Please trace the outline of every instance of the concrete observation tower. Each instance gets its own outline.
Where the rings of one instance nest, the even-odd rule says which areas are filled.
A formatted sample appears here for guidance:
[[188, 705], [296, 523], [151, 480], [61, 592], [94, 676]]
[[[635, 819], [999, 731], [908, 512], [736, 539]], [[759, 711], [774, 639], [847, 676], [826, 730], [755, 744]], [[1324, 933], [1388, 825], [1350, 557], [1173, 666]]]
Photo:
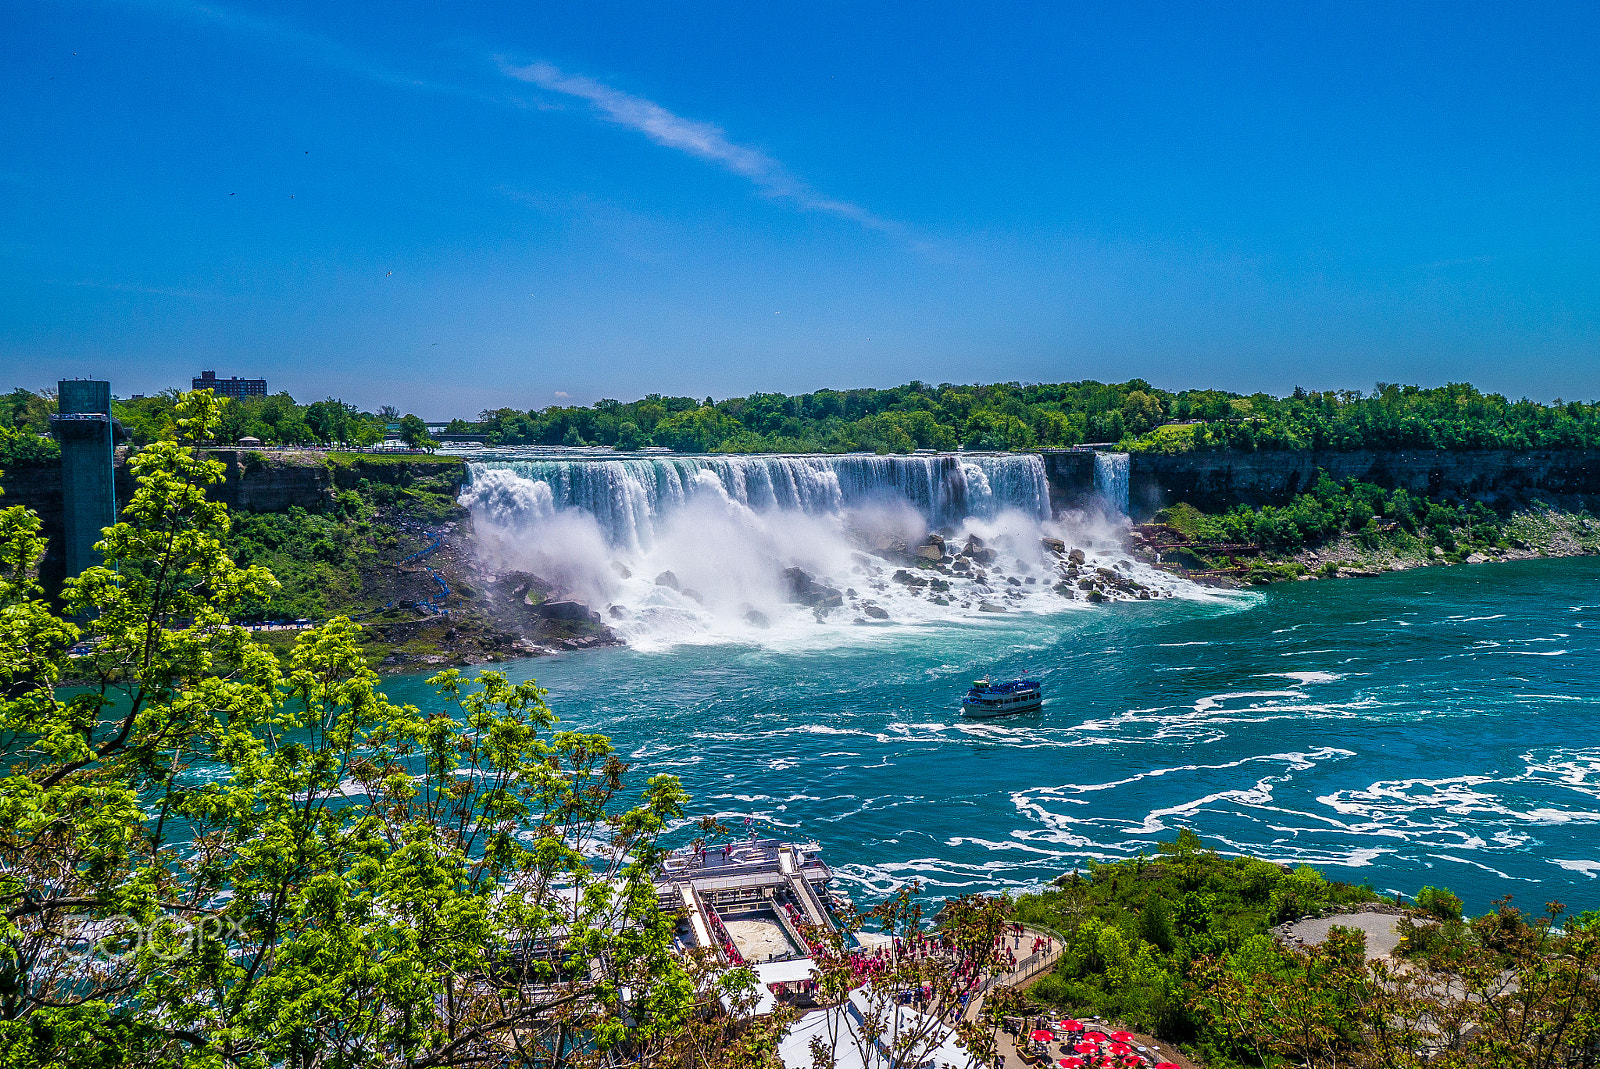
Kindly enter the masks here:
[[102, 538], [102, 530], [116, 522], [117, 511], [114, 482], [113, 428], [110, 383], [103, 380], [60, 380], [57, 415], [51, 417], [52, 428], [61, 448], [65, 574], [71, 578], [101, 561], [93, 546]]

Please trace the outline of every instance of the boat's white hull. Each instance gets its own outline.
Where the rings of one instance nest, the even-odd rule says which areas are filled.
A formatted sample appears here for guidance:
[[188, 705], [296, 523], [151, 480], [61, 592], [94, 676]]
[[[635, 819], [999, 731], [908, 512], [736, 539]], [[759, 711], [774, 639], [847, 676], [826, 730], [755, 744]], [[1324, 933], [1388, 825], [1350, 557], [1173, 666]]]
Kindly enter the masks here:
[[979, 719], [984, 719], [1008, 716], [1040, 710], [1042, 703], [1042, 695], [1037, 695], [1026, 701], [1003, 705], [992, 706], [963, 703], [961, 712], [964, 717]]

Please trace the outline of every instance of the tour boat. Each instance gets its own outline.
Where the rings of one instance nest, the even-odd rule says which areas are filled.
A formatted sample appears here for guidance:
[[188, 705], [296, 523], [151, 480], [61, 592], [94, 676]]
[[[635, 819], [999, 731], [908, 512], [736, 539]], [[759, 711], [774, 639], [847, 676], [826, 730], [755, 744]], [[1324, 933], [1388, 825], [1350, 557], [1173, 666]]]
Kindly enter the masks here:
[[962, 715], [969, 717], [995, 717], [1039, 709], [1042, 701], [1041, 685], [1038, 681], [1025, 679], [994, 683], [986, 679], [976, 680], [962, 702]]

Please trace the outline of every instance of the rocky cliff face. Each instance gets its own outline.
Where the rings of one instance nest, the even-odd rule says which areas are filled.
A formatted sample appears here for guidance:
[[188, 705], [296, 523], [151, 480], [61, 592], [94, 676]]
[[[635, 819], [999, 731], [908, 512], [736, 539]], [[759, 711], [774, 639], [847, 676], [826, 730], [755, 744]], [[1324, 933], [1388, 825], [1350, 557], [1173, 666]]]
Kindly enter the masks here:
[[225, 479], [212, 495], [232, 508], [256, 512], [278, 512], [296, 505], [313, 512], [332, 503], [334, 482], [333, 472], [326, 459], [317, 454], [270, 454], [248, 451], [216, 450], [211, 455], [227, 465]]
[[1542, 494], [1555, 498], [1600, 494], [1600, 450], [1542, 451], [1487, 450], [1483, 451], [1410, 450], [1389, 452], [1319, 452], [1193, 453], [1174, 455], [1134, 454], [1130, 464], [1130, 507], [1137, 519], [1146, 518], [1161, 508], [1182, 500], [1206, 511], [1221, 511], [1234, 504], [1282, 504], [1314, 483], [1320, 469], [1336, 480], [1353, 479], [1427, 495], [1449, 495], [1494, 503], [1513, 502]]

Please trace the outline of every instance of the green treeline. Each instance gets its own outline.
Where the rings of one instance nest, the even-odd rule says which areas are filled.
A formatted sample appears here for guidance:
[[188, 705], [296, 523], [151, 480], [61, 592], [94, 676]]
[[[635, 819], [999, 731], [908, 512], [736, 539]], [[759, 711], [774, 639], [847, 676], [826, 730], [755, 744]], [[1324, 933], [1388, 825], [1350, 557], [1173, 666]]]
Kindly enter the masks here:
[[1600, 405], [1575, 402], [1550, 405], [1484, 394], [1465, 383], [1430, 389], [1381, 383], [1370, 395], [1357, 391], [1308, 392], [1298, 389], [1283, 399], [1260, 393], [1248, 396], [1213, 390], [1164, 391], [1136, 378], [1120, 385], [1087, 381], [1059, 384], [929, 385], [918, 382], [883, 390], [820, 391], [794, 396], [767, 392], [717, 402], [653, 395], [629, 404], [604, 399], [591, 407], [554, 407], [524, 412], [507, 408], [481, 413], [482, 426], [492, 444], [609, 445], [629, 450], [649, 443], [684, 451], [759, 452], [908, 452], [917, 448], [1023, 450], [1112, 441], [1132, 450], [1383, 449], [1577, 448], [1600, 445]]
[[[918, 381], [887, 389], [824, 390], [798, 395], [760, 393], [718, 401], [652, 394], [629, 404], [606, 398], [590, 406], [484, 410], [476, 421], [454, 420], [449, 432], [485, 434], [490, 445], [599, 445], [631, 450], [653, 445], [688, 452], [852, 452], [905, 453], [917, 449], [1027, 450], [1109, 441], [1129, 450], [1167, 452], [1206, 450], [1581, 448], [1600, 445], [1600, 403], [1515, 401], [1459, 383], [1436, 388], [1379, 384], [1372, 392], [1296, 390], [1288, 397], [1209, 390], [1166, 391], [1135, 378], [1119, 385], [1085, 381], [1054, 384], [929, 385]], [[390, 424], [411, 444], [428, 445], [424, 420], [386, 405], [374, 414], [333, 398], [301, 405], [286, 393], [224, 405], [217, 440], [228, 444], [249, 436], [271, 445], [368, 444], [381, 440]], [[41, 446], [24, 440], [45, 432], [55, 399], [20, 389], [0, 398], [0, 451], [22, 449], [0, 457], [27, 462]], [[114, 403], [114, 414], [141, 445], [171, 433], [176, 390]]]

